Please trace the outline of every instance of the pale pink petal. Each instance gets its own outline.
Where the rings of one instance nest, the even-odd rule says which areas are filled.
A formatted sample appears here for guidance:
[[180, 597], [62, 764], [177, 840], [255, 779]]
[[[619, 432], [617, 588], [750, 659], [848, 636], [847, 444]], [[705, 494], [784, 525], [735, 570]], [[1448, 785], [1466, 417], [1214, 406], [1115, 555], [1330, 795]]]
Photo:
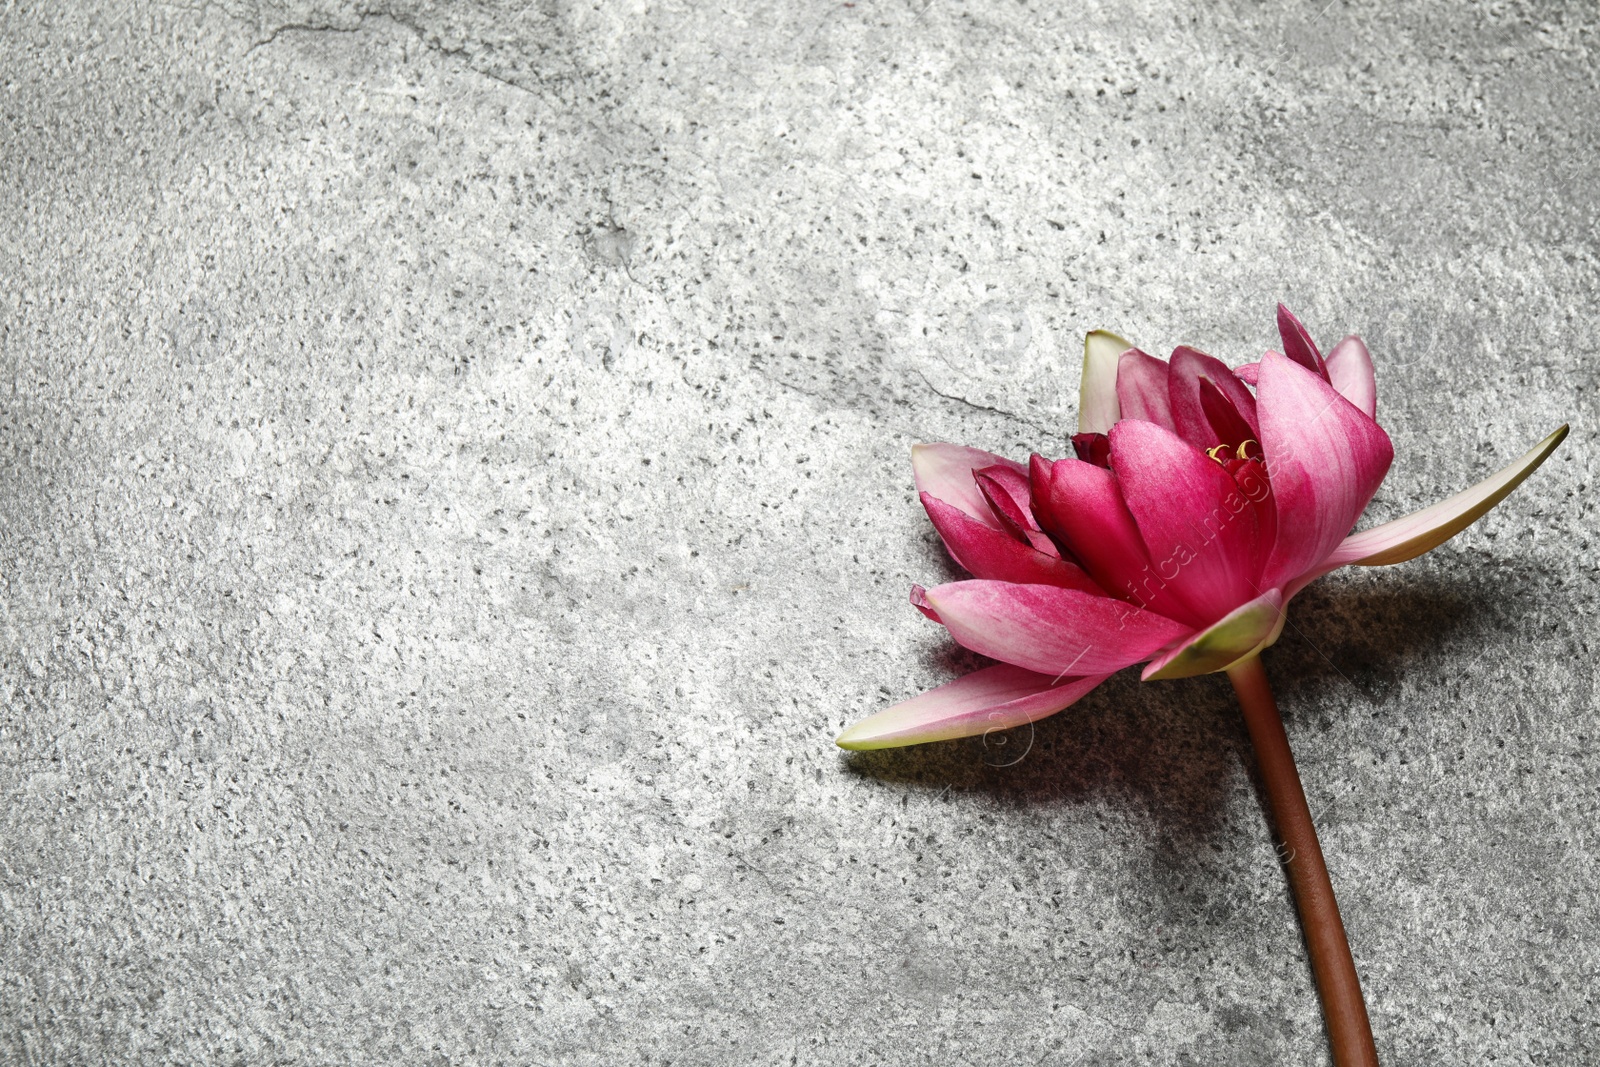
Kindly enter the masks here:
[[1282, 590], [1271, 590], [1241, 606], [1208, 628], [1176, 643], [1152, 660], [1142, 673], [1143, 681], [1187, 677], [1223, 670], [1244, 657], [1257, 653], [1277, 639], [1285, 621], [1285, 598]]
[[1101, 683], [1106, 675], [1062, 679], [1003, 664], [979, 670], [859, 721], [842, 732], [835, 741], [841, 747], [854, 750], [880, 749], [984, 734], [1036, 721], [1066, 708]]
[[1234, 373], [1216, 358], [1182, 345], [1173, 352], [1168, 382], [1171, 419], [1176, 433], [1195, 447], [1205, 449], [1221, 443], [1235, 445], [1241, 442], [1222, 440], [1205, 411], [1201, 395], [1201, 380], [1209, 380], [1250, 428], [1252, 437], [1257, 437], [1256, 399]]
[[1487, 513], [1527, 478], [1555, 449], [1567, 435], [1568, 427], [1563, 425], [1509, 465], [1465, 491], [1404, 517], [1348, 537], [1319, 566], [1290, 585], [1291, 594], [1321, 575], [1344, 565], [1375, 566], [1404, 562], [1439, 546]]
[[1189, 631], [1189, 627], [1122, 601], [1067, 588], [980, 580], [949, 583], [926, 591], [927, 599], [958, 643], [978, 653], [1034, 671], [1060, 676], [1110, 673], [1144, 659]]
[[1014, 469], [1025, 477], [1027, 468], [1022, 464], [982, 450], [945, 443], [916, 444], [911, 449], [914, 478], [919, 493], [928, 493], [984, 524], [996, 528], [1000, 528], [973, 477], [974, 470], [999, 466]]
[[1134, 347], [1120, 337], [1103, 330], [1089, 332], [1085, 340], [1085, 351], [1080, 386], [1078, 428], [1079, 433], [1106, 433], [1120, 418], [1117, 390], [1118, 361], [1121, 353]]
[[1240, 380], [1253, 387], [1257, 384], [1260, 366], [1259, 361], [1245, 364], [1233, 369], [1233, 374]]
[[1276, 508], [1277, 534], [1260, 581], [1261, 588], [1281, 587], [1326, 559], [1347, 535], [1387, 472], [1393, 456], [1392, 442], [1380, 427], [1313, 372], [1274, 352], [1264, 358], [1257, 392], [1262, 448]]
[[1277, 323], [1284, 348], [1284, 356], [1327, 381], [1329, 377], [1324, 361], [1318, 348], [1301, 322], [1281, 302], [1277, 307]]
[[1326, 368], [1330, 382], [1339, 393], [1370, 417], [1375, 417], [1377, 399], [1374, 367], [1370, 353], [1361, 338], [1354, 334], [1343, 338], [1326, 357]]
[[1118, 365], [1116, 387], [1122, 418], [1138, 419], [1174, 429], [1170, 407], [1167, 363], [1136, 349], [1132, 349], [1121, 354]]
[[1136, 420], [1123, 420], [1112, 431], [1112, 466], [1156, 574], [1190, 610], [1186, 620], [1197, 625], [1209, 624], [1258, 595], [1256, 580], [1261, 558], [1255, 509], [1223, 466], [1167, 429]]
[[921, 493], [920, 498], [952, 558], [975, 577], [1001, 581], [1048, 584], [1098, 592], [1098, 587], [1076, 564], [1039, 550], [1014, 538], [1003, 530], [982, 523], [928, 493]]

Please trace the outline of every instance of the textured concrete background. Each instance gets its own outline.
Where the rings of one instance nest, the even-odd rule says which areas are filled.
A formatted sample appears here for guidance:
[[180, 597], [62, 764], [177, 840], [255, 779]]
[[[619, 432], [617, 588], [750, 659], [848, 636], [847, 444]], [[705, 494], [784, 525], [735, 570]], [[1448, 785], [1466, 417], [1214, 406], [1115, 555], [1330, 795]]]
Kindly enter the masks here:
[[1337, 575], [1306, 592], [1270, 662], [1338, 886], [1387, 1063], [1572, 1064], [1600, 1059], [1594, 528], [1600, 123], [1595, 9], [1546, 3], [867, 3], [224, 3], [7, 4], [0, 22], [0, 1061], [10, 1064], [1326, 1064], [1318, 1006], [1225, 681], [1114, 682], [1030, 734], [849, 757], [830, 744], [845, 723], [974, 665], [905, 603], [907, 585], [953, 575], [913, 495], [906, 449], [919, 439], [1061, 454], [1074, 411], [1079, 337], [1104, 325], [1160, 351], [1188, 341], [1240, 363], [1271, 344], [1272, 302], [1284, 298], [1325, 342], [1353, 329], [1370, 339], [1397, 463], [1372, 512], [1389, 518], [1469, 483], [1569, 419], [1572, 439], [1507, 505], [1444, 549], [1402, 568]]

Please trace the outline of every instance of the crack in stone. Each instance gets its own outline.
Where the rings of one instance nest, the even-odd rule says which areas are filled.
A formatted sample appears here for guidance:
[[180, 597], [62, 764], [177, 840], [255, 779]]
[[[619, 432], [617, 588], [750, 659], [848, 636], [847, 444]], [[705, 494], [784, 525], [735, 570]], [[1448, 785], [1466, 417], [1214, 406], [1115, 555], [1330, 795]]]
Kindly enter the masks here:
[[[437, 36], [413, 19], [390, 11], [362, 11], [353, 25], [342, 25], [332, 22], [291, 22], [279, 24], [256, 36], [245, 54], [250, 55], [262, 47], [275, 43], [282, 34], [295, 32], [341, 34], [346, 35], [367, 32], [373, 22], [387, 22], [411, 33], [425, 49], [441, 56], [464, 59], [466, 69], [486, 79], [531, 96], [540, 96], [536, 90], [515, 80], [473, 64], [474, 54], [466, 45], [447, 47], [438, 41]], [[548, 85], [550, 80], [531, 73], [531, 78], [540, 86]], [[217, 5], [208, 3], [197, 9], [203, 13]], [[242, 22], [241, 17], [222, 9], [229, 17]]]
[[1050, 432], [1032, 421], [1014, 412], [975, 402], [963, 396], [946, 393], [939, 389], [919, 368], [917, 374], [934, 394], [948, 400], [963, 404], [974, 409], [1003, 416], [1012, 419], [1033, 430], [1044, 437], [1050, 436]]

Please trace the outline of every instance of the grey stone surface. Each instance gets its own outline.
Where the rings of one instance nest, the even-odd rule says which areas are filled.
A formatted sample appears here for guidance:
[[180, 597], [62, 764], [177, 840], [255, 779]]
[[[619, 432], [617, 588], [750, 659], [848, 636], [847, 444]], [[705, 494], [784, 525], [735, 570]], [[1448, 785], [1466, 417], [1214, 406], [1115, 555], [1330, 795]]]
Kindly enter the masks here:
[[1303, 595], [1269, 664], [1319, 817], [1386, 1063], [1572, 1064], [1600, 1059], [1595, 527], [1597, 20], [1587, 4], [875, 3], [225, 3], [9, 5], [0, 17], [0, 1061], [15, 1064], [1326, 1064], [1320, 1015], [1229, 691], [1219, 678], [1142, 685], [1130, 674], [1024, 735], [849, 757], [830, 744], [843, 724], [974, 665], [905, 603], [906, 587], [954, 575], [913, 497], [906, 448], [919, 439], [1060, 454], [1074, 412], [1079, 336], [1105, 325], [1158, 350], [1187, 341], [1241, 363], [1270, 344], [1272, 302], [1284, 298], [1324, 340], [1355, 330], [1370, 339], [1397, 463], [1371, 514], [1393, 517], [1472, 482], [1564, 420], [1572, 439], [1508, 504], [1441, 551], [1400, 568], [1332, 576]]

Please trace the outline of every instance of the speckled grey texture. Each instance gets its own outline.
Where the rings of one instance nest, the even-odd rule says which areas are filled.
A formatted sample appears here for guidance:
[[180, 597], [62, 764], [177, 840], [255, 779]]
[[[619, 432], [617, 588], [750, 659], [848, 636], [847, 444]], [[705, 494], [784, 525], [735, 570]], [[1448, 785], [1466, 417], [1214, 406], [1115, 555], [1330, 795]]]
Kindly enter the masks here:
[[1074, 413], [1079, 336], [1104, 325], [1159, 350], [1187, 341], [1241, 363], [1269, 345], [1273, 301], [1285, 299], [1323, 340], [1359, 330], [1377, 353], [1381, 412], [1398, 457], [1371, 513], [1389, 518], [1470, 483], [1565, 420], [1573, 437], [1504, 507], [1447, 547], [1405, 567], [1332, 576], [1303, 595], [1269, 664], [1321, 827], [1386, 1063], [1572, 1064], [1600, 1060], [1594, 512], [1600, 134], [1596, 14], [1583, 4], [875, 4], [227, 3], [6, 5], [0, 16], [0, 1055], [6, 1064], [1326, 1064], [1315, 996], [1226, 683], [1117, 680], [1029, 734], [849, 757], [830, 744], [845, 723], [974, 665], [905, 602], [907, 586], [953, 575], [912, 493], [907, 445], [928, 439], [1060, 454]]

